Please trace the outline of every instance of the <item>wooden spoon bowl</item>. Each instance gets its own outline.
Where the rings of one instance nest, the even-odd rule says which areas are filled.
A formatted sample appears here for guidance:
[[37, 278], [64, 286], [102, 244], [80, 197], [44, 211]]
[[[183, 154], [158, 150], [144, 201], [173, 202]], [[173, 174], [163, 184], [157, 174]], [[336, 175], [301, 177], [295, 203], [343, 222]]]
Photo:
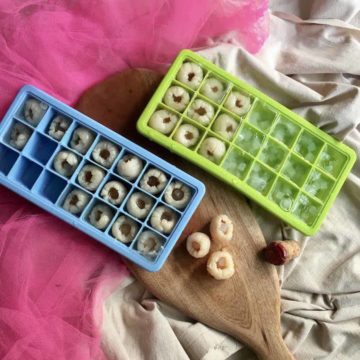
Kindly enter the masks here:
[[[294, 359], [284, 343], [280, 331], [280, 294], [278, 277], [274, 266], [264, 262], [259, 255], [266, 244], [256, 220], [240, 194], [197, 167], [172, 154], [155, 144], [137, 134], [135, 127], [137, 119], [162, 78], [158, 73], [143, 69], [132, 69], [120, 73], [91, 88], [81, 98], [77, 106], [80, 111], [136, 142], [204, 182], [207, 188], [206, 195], [164, 266], [158, 273], [150, 273], [129, 262], [127, 264], [133, 273], [156, 297], [180, 310], [186, 315], [232, 336], [252, 348], [261, 359], [268, 360]], [[226, 245], [233, 256], [236, 268], [235, 276], [225, 281], [217, 281], [206, 273], [206, 258], [196, 260], [188, 254], [183, 242], [189, 234], [195, 231], [203, 231], [208, 233], [208, 224], [212, 217], [221, 213], [227, 214], [234, 221], [234, 239]], [[212, 242], [211, 251], [215, 251], [223, 246]]]

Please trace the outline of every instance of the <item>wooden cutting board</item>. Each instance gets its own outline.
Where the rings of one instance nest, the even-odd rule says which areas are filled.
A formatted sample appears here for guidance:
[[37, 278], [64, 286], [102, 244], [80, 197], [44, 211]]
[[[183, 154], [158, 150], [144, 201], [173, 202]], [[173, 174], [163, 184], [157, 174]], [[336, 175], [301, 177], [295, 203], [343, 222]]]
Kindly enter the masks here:
[[[136, 121], [163, 76], [158, 73], [142, 69], [132, 69], [117, 74], [88, 90], [80, 99], [77, 109], [176, 165], [204, 182], [207, 189], [205, 197], [161, 271], [151, 274], [131, 263], [127, 263], [133, 273], [147, 288], [150, 292], [163, 301], [174, 306], [192, 318], [230, 335], [252, 348], [261, 360], [271, 360], [294, 359], [284, 343], [280, 331], [280, 301], [279, 280], [274, 266], [262, 261], [259, 254], [265, 245], [265, 240], [253, 215], [240, 194], [194, 165], [187, 162], [141, 136], [136, 131]], [[208, 225], [211, 217], [224, 212], [234, 221], [234, 238], [229, 246], [233, 254], [237, 272], [231, 279], [224, 281], [216, 281], [206, 273], [206, 259], [195, 260], [187, 254], [183, 240], [194, 231], [208, 231]], [[217, 250], [220, 246], [213, 243], [211, 251]]]

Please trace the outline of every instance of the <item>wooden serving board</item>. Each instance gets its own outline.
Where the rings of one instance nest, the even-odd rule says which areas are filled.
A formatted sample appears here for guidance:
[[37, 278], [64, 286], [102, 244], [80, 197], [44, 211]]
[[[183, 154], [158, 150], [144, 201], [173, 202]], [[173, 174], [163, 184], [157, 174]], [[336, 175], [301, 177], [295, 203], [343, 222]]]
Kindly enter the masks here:
[[[141, 136], [136, 131], [136, 121], [163, 76], [158, 73], [142, 69], [132, 69], [120, 73], [91, 88], [80, 99], [77, 109], [176, 165], [204, 182], [207, 188], [205, 197], [161, 271], [152, 274], [128, 262], [128, 266], [139, 281], [143, 282], [149, 291], [163, 301], [174, 306], [192, 318], [230, 335], [252, 348], [261, 360], [271, 360], [294, 359], [284, 343], [280, 331], [280, 301], [279, 280], [274, 266], [262, 261], [259, 254], [266, 244], [256, 220], [240, 194], [194, 165], [187, 162]], [[234, 238], [228, 246], [233, 255], [236, 267], [236, 273], [230, 280], [218, 281], [210, 277], [206, 271], [206, 259], [195, 260], [187, 254], [183, 240], [194, 231], [208, 231], [208, 225], [211, 217], [224, 212], [234, 221]], [[221, 246], [213, 243], [211, 251], [216, 250]]]

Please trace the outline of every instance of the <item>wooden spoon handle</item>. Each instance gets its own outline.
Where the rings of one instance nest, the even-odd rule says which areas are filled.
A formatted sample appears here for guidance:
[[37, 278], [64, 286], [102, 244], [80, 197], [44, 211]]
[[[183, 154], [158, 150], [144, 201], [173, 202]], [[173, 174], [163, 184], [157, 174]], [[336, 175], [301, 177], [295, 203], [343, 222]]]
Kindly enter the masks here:
[[284, 342], [283, 338], [281, 337], [280, 332], [272, 332], [271, 334], [267, 333], [267, 334], [263, 333], [264, 344], [264, 348], [257, 348], [255, 345], [254, 349], [259, 359], [264, 360], [295, 360], [294, 356], [291, 353]]
[[272, 348], [265, 352], [257, 353], [258, 358], [262, 360], [295, 360], [294, 356], [288, 350], [285, 345], [280, 348], [276, 349]]
[[249, 346], [256, 354], [259, 360], [296, 360], [295, 358], [287, 347], [281, 335], [280, 320], [279, 321], [279, 327], [275, 326], [270, 328], [267, 326], [265, 327], [261, 326], [256, 330], [251, 330], [247, 333], [245, 335], [243, 329], [239, 328], [238, 326], [234, 327], [227, 333], [232, 336], [239, 341]]

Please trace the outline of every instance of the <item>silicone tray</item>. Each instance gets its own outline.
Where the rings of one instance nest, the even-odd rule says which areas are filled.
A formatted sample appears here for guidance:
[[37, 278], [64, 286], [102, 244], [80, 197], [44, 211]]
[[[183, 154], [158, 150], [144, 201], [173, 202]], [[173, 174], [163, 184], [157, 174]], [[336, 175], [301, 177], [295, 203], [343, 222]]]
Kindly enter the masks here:
[[[353, 150], [325, 133], [304, 119], [251, 86], [236, 78], [200, 56], [188, 50], [183, 50], [176, 59], [143, 112], [137, 124], [139, 132], [206, 170], [223, 181], [231, 185], [304, 234], [311, 235], [317, 231], [340, 190], [356, 159], [356, 155]], [[193, 89], [176, 79], [180, 68], [186, 62], [195, 63], [202, 68], [204, 77], [200, 85]], [[177, 121], [172, 131], [166, 135], [156, 130], [148, 124], [155, 110], [165, 109], [177, 116]], [[184, 111], [177, 111], [164, 103], [164, 95], [170, 86], [181, 86], [190, 96], [190, 100]], [[226, 146], [226, 151], [223, 157], [216, 163], [201, 155], [199, 151], [204, 140], [209, 137], [214, 137], [222, 141]], [[207, 126], [202, 125], [188, 114], [195, 99], [203, 99], [214, 108], [214, 115]], [[242, 116], [238, 116], [226, 107], [226, 101], [234, 90], [251, 98], [251, 109]], [[200, 133], [197, 143], [189, 148], [174, 140], [174, 136], [182, 124], [194, 125]], [[226, 114], [236, 121], [237, 128], [232, 138], [228, 140], [214, 130], [214, 121], [222, 114]], [[224, 86], [223, 97], [216, 102], [203, 95], [204, 82], [211, 78], [218, 79]]]
[[[203, 183], [172, 165], [109, 129], [34, 87], [26, 85], [19, 92], [0, 125], [0, 183], [89, 235], [95, 239], [149, 271], [156, 271], [160, 269], [204, 195], [205, 189]], [[147, 194], [153, 201], [153, 206], [146, 219], [140, 220], [128, 213], [125, 205], [133, 191], [147, 192], [140, 187], [139, 181], [148, 168], [160, 169], [166, 174], [167, 182], [166, 188], [157, 195]], [[151, 215], [158, 205], [164, 205], [171, 209], [177, 215], [178, 221], [170, 234], [166, 235], [152, 228], [150, 221]], [[181, 210], [176, 209], [165, 202], [164, 195], [167, 186], [176, 180], [182, 182], [190, 188], [191, 194], [190, 200], [185, 208]], [[117, 145], [120, 151], [112, 166], [107, 169], [96, 163], [91, 156], [93, 150], [100, 139], [106, 139]], [[114, 238], [111, 231], [112, 225], [121, 214], [134, 220], [138, 225], [139, 230], [130, 244], [122, 243]], [[106, 174], [96, 191], [90, 192], [80, 186], [77, 180], [77, 176], [84, 164], [92, 164], [102, 169]], [[144, 166], [139, 176], [133, 182], [123, 178], [116, 172], [116, 164], [126, 154], [133, 154], [142, 159]], [[79, 164], [72, 176], [68, 178], [63, 176], [56, 172], [53, 165], [55, 156], [59, 151], [66, 149], [77, 155]], [[117, 180], [125, 185], [128, 191], [126, 197], [118, 207], [106, 202], [101, 196], [100, 191], [109, 180]], [[73, 131], [80, 125], [90, 129], [95, 135], [95, 139], [85, 155], [79, 153], [70, 147], [70, 141]], [[80, 215], [76, 216], [62, 208], [66, 195], [73, 189], [80, 189], [87, 193], [90, 200]], [[158, 235], [161, 240], [162, 246], [155, 256], [144, 255], [138, 251], [136, 245], [140, 234], [145, 230], [149, 230]], [[113, 213], [113, 218], [107, 227], [103, 231], [96, 228], [89, 223], [89, 214], [93, 206], [99, 203], [105, 204], [110, 207]], [[36, 99], [42, 102], [48, 108], [36, 128], [24, 119], [24, 106], [26, 99]], [[10, 136], [11, 130], [15, 123], [24, 124], [32, 133], [24, 148], [20, 151], [10, 145]], [[49, 126], [54, 117], [59, 114], [71, 121], [71, 125], [61, 140], [57, 141], [48, 135]]]

